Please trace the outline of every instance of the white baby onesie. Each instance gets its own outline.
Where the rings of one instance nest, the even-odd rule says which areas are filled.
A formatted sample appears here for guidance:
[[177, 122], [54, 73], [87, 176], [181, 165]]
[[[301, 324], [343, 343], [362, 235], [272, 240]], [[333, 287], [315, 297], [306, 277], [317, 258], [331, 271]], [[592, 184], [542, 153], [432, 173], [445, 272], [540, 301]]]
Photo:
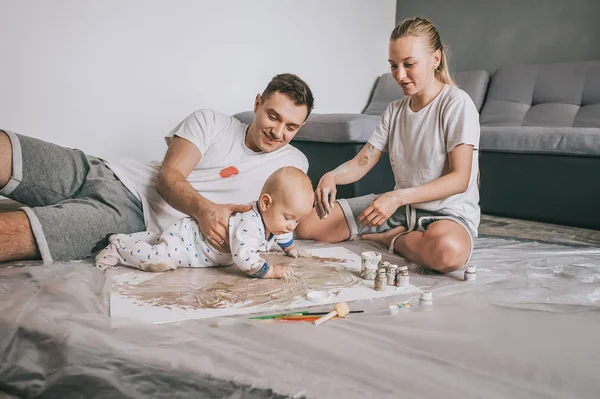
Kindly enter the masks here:
[[265, 227], [260, 212], [255, 201], [251, 210], [243, 213], [236, 213], [229, 218], [229, 237], [231, 254], [219, 252], [207, 243], [195, 220], [189, 217], [180, 219], [173, 223], [162, 233], [143, 232], [131, 234], [115, 234], [110, 237], [110, 244], [97, 255], [96, 260], [98, 267], [106, 267], [121, 264], [132, 266], [147, 271], [160, 271], [171, 270], [181, 267], [208, 267], [234, 264], [254, 277], [264, 277], [270, 268], [266, 261], [260, 256], [259, 252], [268, 252], [275, 241], [282, 249], [292, 245], [294, 241], [292, 232], [266, 238]]

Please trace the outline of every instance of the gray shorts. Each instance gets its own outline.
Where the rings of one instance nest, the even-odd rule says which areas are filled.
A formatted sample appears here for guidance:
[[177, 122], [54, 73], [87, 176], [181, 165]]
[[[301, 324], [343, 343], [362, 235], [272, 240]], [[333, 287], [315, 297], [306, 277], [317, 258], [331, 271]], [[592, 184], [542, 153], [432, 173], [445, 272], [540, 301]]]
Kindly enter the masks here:
[[470, 259], [473, 251], [475, 234], [469, 228], [465, 220], [457, 216], [445, 214], [442, 212], [426, 211], [407, 205], [398, 208], [394, 214], [381, 225], [372, 227], [361, 225], [356, 218], [379, 196], [374, 194], [370, 194], [364, 196], [346, 199], [338, 199], [337, 201], [343, 212], [350, 231], [350, 239], [353, 239], [360, 235], [374, 233], [380, 233], [391, 230], [396, 227], [402, 226], [407, 228], [407, 233], [413, 231], [425, 231], [431, 223], [440, 220], [451, 220], [457, 223], [463, 227], [469, 235], [471, 244], [469, 256], [467, 263]]
[[106, 236], [112, 233], [131, 233], [145, 230], [144, 221], [141, 202], [122, 184], [102, 160], [85, 154], [79, 150], [65, 148], [51, 143], [5, 131], [11, 140], [13, 160], [12, 175], [7, 185], [0, 190], [0, 194], [27, 206], [21, 208], [28, 216], [34, 235], [44, 263], [82, 258], [90, 255], [106, 245]]

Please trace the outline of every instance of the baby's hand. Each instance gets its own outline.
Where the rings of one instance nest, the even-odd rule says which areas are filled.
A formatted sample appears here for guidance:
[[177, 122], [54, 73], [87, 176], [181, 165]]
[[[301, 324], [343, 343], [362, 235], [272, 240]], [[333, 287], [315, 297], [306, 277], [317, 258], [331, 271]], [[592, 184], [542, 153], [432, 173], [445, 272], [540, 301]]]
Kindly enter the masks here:
[[290, 276], [294, 273], [292, 268], [288, 266], [272, 265], [271, 268], [270, 272], [264, 277], [267, 278], [285, 278]]
[[297, 257], [304, 258], [308, 258], [312, 256], [312, 255], [309, 251], [302, 249], [298, 249], [294, 248], [287, 253], [287, 255], [293, 258], [299, 258]]

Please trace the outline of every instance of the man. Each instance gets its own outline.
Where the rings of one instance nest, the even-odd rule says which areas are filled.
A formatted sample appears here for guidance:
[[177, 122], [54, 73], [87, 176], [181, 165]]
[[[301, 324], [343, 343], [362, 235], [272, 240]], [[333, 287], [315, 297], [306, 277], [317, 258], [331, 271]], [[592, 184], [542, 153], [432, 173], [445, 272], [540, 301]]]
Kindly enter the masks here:
[[209, 110], [196, 111], [179, 124], [166, 138], [168, 149], [163, 162], [143, 163], [132, 161], [110, 163], [81, 152], [6, 131], [0, 131], [0, 194], [26, 205], [15, 212], [0, 213], [0, 262], [23, 259], [43, 259], [44, 263], [85, 257], [105, 245], [105, 237], [111, 233], [131, 233], [145, 230], [160, 231], [184, 213], [198, 220], [201, 232], [212, 245], [224, 252], [228, 249], [227, 222], [231, 213], [250, 209], [248, 205], [238, 205], [257, 199], [264, 182], [271, 173], [283, 166], [295, 166], [306, 172], [308, 165], [307, 158], [298, 150], [288, 145], [312, 111], [314, 99], [308, 85], [294, 74], [282, 74], [274, 77], [262, 94], [257, 94], [254, 105], [255, 117], [250, 125], [242, 124], [234, 118]]

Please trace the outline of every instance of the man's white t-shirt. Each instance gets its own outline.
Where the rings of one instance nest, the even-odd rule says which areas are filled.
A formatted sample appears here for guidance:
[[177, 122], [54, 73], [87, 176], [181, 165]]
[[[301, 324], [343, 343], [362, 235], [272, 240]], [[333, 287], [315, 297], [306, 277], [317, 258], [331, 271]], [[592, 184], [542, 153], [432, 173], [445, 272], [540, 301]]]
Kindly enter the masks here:
[[[196, 146], [202, 154], [201, 159], [187, 179], [194, 189], [210, 201], [222, 204], [245, 204], [258, 200], [264, 182], [276, 170], [285, 166], [295, 166], [306, 173], [308, 169], [308, 160], [302, 152], [289, 144], [273, 152], [254, 152], [245, 145], [245, 137], [249, 125], [241, 123], [235, 118], [210, 110], [198, 110], [190, 115], [172, 130], [165, 138], [168, 145], [174, 136], [186, 139]], [[158, 160], [150, 163], [128, 160], [106, 163], [124, 185], [142, 201], [147, 231], [163, 231], [175, 220], [187, 216], [168, 205], [156, 190], [156, 180], [161, 164]]]
[[448, 154], [459, 144], [472, 145], [474, 149], [469, 184], [466, 192], [453, 195], [444, 199], [422, 203], [412, 204], [415, 208], [431, 211], [440, 211], [451, 215], [458, 216], [465, 220], [475, 236], [480, 220], [479, 195], [477, 179], [479, 170], [478, 155], [480, 133], [479, 114], [470, 96], [459, 88], [446, 84], [437, 97], [421, 110], [415, 112], [410, 109], [410, 97], [407, 96], [390, 104], [382, 116], [380, 122], [368, 142], [380, 151], [389, 152], [390, 160], [395, 179], [395, 189], [403, 189], [412, 188], [432, 181], [449, 173]]

